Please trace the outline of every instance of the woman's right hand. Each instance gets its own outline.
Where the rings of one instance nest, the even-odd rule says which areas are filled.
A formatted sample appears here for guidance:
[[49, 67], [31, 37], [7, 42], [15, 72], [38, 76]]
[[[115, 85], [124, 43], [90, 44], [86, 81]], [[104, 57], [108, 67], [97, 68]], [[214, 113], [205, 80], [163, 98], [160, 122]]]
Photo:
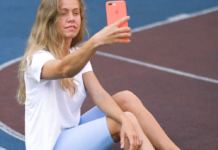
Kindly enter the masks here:
[[98, 43], [95, 43], [100, 46], [107, 45], [111, 45], [115, 43], [129, 43], [130, 41], [131, 40], [127, 40], [121, 39], [119, 38], [131, 37], [131, 33], [124, 33], [126, 32], [130, 32], [131, 30], [131, 28], [129, 27], [123, 27], [119, 28], [120, 25], [126, 21], [127, 21], [131, 18], [128, 16], [125, 17], [119, 20], [113, 24], [110, 25], [105, 27], [94, 35], [92, 38], [94, 38], [94, 41]]

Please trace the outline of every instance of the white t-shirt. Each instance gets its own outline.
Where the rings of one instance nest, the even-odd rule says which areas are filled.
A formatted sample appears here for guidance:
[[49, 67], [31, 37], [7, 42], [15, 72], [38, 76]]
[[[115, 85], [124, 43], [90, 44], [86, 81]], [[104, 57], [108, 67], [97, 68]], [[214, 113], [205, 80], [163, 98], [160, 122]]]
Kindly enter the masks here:
[[[26, 92], [25, 115], [25, 128], [26, 150], [52, 150], [61, 131], [65, 130], [72, 127], [77, 126], [80, 120], [80, 109], [83, 102], [86, 96], [86, 91], [83, 83], [82, 74], [89, 71], [92, 71], [92, 67], [89, 61], [84, 68], [73, 78], [75, 78], [74, 82], [77, 86], [77, 91], [73, 97], [70, 96], [70, 93], [63, 90], [60, 84], [60, 80], [50, 80], [40, 79], [41, 70], [43, 66], [48, 60], [55, 59], [53, 55], [49, 51], [39, 50], [33, 54], [32, 63], [28, 68], [25, 73], [24, 80], [25, 78]], [[72, 49], [69, 49], [71, 53], [77, 49]], [[29, 60], [27, 57], [27, 64], [29, 64]]]

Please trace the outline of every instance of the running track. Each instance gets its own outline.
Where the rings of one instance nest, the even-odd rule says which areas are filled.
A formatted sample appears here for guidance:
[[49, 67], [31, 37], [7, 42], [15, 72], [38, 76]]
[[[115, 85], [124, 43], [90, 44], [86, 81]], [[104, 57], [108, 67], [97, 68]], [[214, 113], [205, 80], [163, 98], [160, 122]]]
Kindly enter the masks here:
[[[218, 34], [217, 30], [218, 20], [217, 22], [218, 12], [214, 10], [218, 4], [214, 1], [208, 1], [206, 5], [203, 1], [196, 4], [192, 1], [181, 6], [169, 1], [161, 1], [168, 3], [164, 8], [159, 5], [151, 4], [151, 6], [158, 6], [159, 10], [153, 10], [157, 14], [146, 18], [151, 21], [143, 22], [142, 19], [136, 20], [141, 16], [133, 17], [136, 9], [128, 9], [128, 12], [134, 22], [130, 26], [134, 29], [131, 43], [127, 45], [118, 44], [111, 46], [100, 48], [98, 53], [91, 60], [94, 71], [100, 82], [103, 86], [111, 95], [122, 90], [129, 90], [135, 93], [142, 101], [148, 110], [152, 113], [168, 135], [181, 149], [218, 149], [218, 137], [217, 128], [218, 124], [216, 115], [218, 112], [218, 86], [216, 82], [218, 81], [218, 59], [217, 42]], [[0, 67], [0, 94], [1, 98], [0, 113], [0, 148], [10, 150], [25, 149], [23, 140], [24, 136], [24, 107], [19, 106], [15, 101], [15, 95], [18, 82], [16, 77], [17, 75], [17, 63], [8, 66], [6, 62], [18, 57], [21, 52], [16, 51], [17, 45], [9, 44], [6, 52], [1, 46], [1, 58], [2, 64]], [[94, 106], [89, 96], [81, 108], [83, 113]], [[92, 10], [101, 11], [101, 8], [95, 9], [97, 2], [91, 1], [94, 3], [86, 3], [91, 15]], [[200, 12], [213, 5], [212, 12], [204, 15], [200, 15], [194, 12]], [[2, 30], [1, 39], [5, 39], [10, 36], [16, 37], [12, 34], [6, 34], [6, 30]], [[142, 11], [144, 7], [145, 3], [144, 1], [138, 7], [134, 3], [127, 7], [143, 8], [136, 11]], [[92, 29], [96, 32], [100, 29], [101, 25], [97, 26], [93, 24]], [[169, 16], [165, 15], [165, 19], [160, 17], [169, 9]], [[110, 149], [118, 149], [120, 144], [117, 144]], [[24, 32], [20, 32], [17, 36], [21, 35], [25, 37]], [[20, 40], [14, 40], [15, 43], [19, 45]], [[14, 53], [8, 57], [7, 52]], [[0, 7], [2, 4], [7, 1], [0, 1]], [[172, 5], [178, 9], [170, 9]], [[151, 13], [152, 7], [149, 7], [150, 11], [147, 12]], [[11, 3], [14, 7], [19, 5]], [[8, 43], [1, 42], [3, 45]], [[136, 28], [144, 25], [142, 28]], [[8, 18], [9, 21], [14, 19]]]

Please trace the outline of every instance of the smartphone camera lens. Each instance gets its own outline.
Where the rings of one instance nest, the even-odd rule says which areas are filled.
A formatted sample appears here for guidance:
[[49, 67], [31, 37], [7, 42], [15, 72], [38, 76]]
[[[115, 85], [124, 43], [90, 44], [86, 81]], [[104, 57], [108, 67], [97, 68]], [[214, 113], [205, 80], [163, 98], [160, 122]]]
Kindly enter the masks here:
[[109, 3], [108, 5], [109, 5], [113, 6], [117, 4], [115, 3]]

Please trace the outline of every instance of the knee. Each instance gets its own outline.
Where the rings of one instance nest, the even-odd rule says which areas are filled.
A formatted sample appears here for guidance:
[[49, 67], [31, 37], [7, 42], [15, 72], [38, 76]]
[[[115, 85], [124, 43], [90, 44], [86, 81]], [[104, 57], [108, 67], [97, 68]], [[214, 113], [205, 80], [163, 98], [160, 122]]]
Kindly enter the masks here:
[[134, 123], [138, 120], [137, 119], [134, 114], [128, 111], [124, 112], [124, 113], [129, 120], [133, 123]]
[[114, 95], [113, 97], [118, 104], [121, 104], [124, 105], [122, 104], [126, 105], [131, 104], [133, 101], [135, 105], [137, 102], [142, 102], [130, 91], [126, 90], [121, 92], [120, 92]]

